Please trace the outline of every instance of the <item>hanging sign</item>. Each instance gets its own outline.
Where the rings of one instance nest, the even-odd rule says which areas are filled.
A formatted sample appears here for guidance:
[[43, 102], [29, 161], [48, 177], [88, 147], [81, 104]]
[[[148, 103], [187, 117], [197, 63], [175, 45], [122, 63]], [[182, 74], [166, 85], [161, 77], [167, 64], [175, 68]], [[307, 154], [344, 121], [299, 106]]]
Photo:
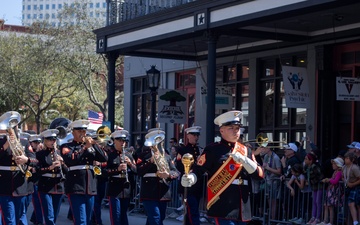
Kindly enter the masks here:
[[[229, 110], [233, 108], [233, 102], [232, 91], [231, 87], [227, 86], [216, 86], [215, 93], [215, 108], [218, 109], [225, 109]], [[207, 102], [207, 88], [206, 86], [202, 86], [201, 89], [201, 94], [202, 102], [206, 103], [206, 104], [202, 105], [205, 107], [206, 106]]]
[[344, 77], [337, 77], [336, 80], [336, 84], [337, 100], [340, 101], [360, 101], [360, 78]]
[[307, 69], [302, 67], [282, 66], [282, 71], [284, 87], [284, 94], [286, 102], [286, 107], [291, 108], [310, 108], [309, 87], [307, 76]]
[[187, 93], [184, 91], [165, 89], [159, 89], [158, 92], [159, 99], [158, 110], [158, 116], [157, 120], [158, 122], [167, 123], [177, 123], [184, 124], [186, 123], [187, 113], [187, 107], [186, 109], [187, 101]]

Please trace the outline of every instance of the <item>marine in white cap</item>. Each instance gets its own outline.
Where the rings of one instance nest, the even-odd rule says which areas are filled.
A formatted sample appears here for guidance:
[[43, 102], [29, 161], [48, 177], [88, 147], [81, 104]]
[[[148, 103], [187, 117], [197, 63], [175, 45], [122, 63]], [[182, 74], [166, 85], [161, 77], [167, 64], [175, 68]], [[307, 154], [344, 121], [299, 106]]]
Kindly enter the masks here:
[[[176, 166], [178, 170], [181, 174], [181, 176], [184, 175], [184, 166], [182, 163], [182, 156], [188, 153], [191, 154], [194, 160], [194, 164], [196, 164], [197, 160], [201, 153], [202, 149], [198, 145], [198, 141], [200, 136], [201, 128], [200, 126], [193, 126], [185, 129], [185, 131], [187, 142], [185, 146], [179, 148], [178, 153], [176, 159]], [[200, 217], [199, 206], [200, 196], [202, 196], [203, 190], [202, 192], [203, 186], [203, 180], [199, 179], [192, 187], [188, 188], [187, 196], [187, 212], [185, 220], [186, 220], [186, 224], [195, 225], [200, 225]], [[184, 189], [180, 184], [178, 187], [178, 194], [184, 194]]]
[[163, 142], [165, 139], [165, 132], [158, 128], [149, 130], [145, 137], [146, 138], [142, 153], [138, 156], [137, 163], [137, 174], [142, 177], [142, 180], [140, 190], [140, 201], [142, 201], [144, 207], [147, 212], [147, 221], [151, 224], [161, 225], [166, 216], [166, 212], [167, 202], [172, 201], [171, 195], [170, 182], [174, 180], [178, 177], [178, 172], [169, 155], [165, 154], [165, 151], [162, 146]]
[[130, 202], [130, 197], [131, 189], [134, 188], [129, 181], [134, 179], [133, 174], [136, 170], [136, 165], [132, 155], [126, 152], [126, 146], [129, 136], [129, 131], [122, 129], [124, 130], [117, 130], [110, 135], [114, 143], [112, 147], [112, 151], [108, 152], [108, 162], [106, 168], [109, 179], [106, 191], [107, 195], [110, 199], [109, 203], [110, 207], [111, 220], [111, 224], [127, 224], [128, 218], [126, 213]]
[[55, 224], [60, 209], [61, 201], [63, 194], [65, 194], [63, 182], [65, 178], [64, 171], [67, 171], [67, 168], [63, 161], [63, 159], [60, 155], [60, 152], [56, 145], [56, 141], [59, 131], [56, 129], [49, 129], [42, 132], [39, 136], [43, 138], [43, 150], [36, 152], [36, 156], [39, 162], [38, 167], [37, 173], [39, 174], [38, 187], [38, 195], [40, 198], [41, 207], [46, 224]]
[[[37, 163], [32, 147], [25, 140], [24, 144], [20, 142], [18, 125], [21, 121], [21, 117], [19, 113], [15, 111], [9, 111], [0, 116], [0, 150], [1, 154], [0, 161], [0, 186], [0, 207], [2, 210], [2, 214], [3, 224], [18, 224], [21, 217], [26, 220], [26, 210], [27, 208], [24, 204], [32, 186], [28, 184], [28, 179], [31, 173], [29, 173], [31, 167], [35, 167]], [[26, 225], [27, 221], [20, 221], [25, 223]]]
[[61, 155], [65, 163], [68, 167], [68, 171], [65, 182], [65, 192], [69, 197], [71, 204], [74, 221], [84, 221], [85, 225], [91, 223], [92, 210], [94, 206], [94, 198], [97, 193], [96, 177], [94, 168], [99, 168], [93, 166], [97, 162], [107, 162], [108, 158], [107, 155], [92, 138], [86, 136], [86, 131], [90, 122], [87, 120], [76, 120], [69, 124], [68, 128], [72, 129], [73, 138], [72, 142], [66, 143], [61, 146]]
[[208, 216], [214, 217], [215, 223], [220, 224], [227, 222], [227, 224], [235, 224], [252, 220], [249, 196], [251, 189], [251, 177], [260, 179], [264, 177], [263, 169], [257, 163], [254, 156], [248, 148], [238, 142], [240, 135], [240, 130], [242, 115], [241, 111], [234, 110], [222, 114], [215, 118], [214, 123], [219, 126], [221, 141], [207, 145], [199, 158], [191, 174], [182, 176], [181, 184], [185, 187], [191, 187], [196, 183], [197, 177], [201, 177], [206, 172], [209, 178], [207, 185], [208, 200], [207, 202]]

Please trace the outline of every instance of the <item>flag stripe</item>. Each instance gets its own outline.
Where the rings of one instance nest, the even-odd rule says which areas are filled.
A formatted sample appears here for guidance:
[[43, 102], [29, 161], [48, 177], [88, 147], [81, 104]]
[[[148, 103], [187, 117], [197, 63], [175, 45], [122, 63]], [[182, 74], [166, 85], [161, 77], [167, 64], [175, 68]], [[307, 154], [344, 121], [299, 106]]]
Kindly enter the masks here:
[[103, 120], [103, 115], [100, 111], [99, 113], [91, 110], [88, 110], [88, 121], [89, 119], [90, 123], [97, 124], [102, 124]]

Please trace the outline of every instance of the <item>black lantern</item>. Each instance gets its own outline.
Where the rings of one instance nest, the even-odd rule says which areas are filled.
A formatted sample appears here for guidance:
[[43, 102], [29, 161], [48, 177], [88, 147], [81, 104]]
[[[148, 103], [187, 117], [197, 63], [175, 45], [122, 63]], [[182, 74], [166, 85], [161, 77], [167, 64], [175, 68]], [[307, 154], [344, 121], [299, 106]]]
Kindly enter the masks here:
[[150, 90], [152, 91], [156, 91], [158, 89], [160, 82], [160, 71], [155, 68], [157, 66], [153, 65], [152, 65], [150, 70], [146, 71], [148, 80], [148, 85]]
[[149, 88], [151, 91], [151, 127], [149, 128], [155, 128], [156, 126], [156, 98], [157, 92], [156, 92], [159, 86], [160, 82], [160, 71], [155, 68], [157, 66], [153, 65], [152, 65], [150, 70], [146, 71], [148, 80], [148, 84]]

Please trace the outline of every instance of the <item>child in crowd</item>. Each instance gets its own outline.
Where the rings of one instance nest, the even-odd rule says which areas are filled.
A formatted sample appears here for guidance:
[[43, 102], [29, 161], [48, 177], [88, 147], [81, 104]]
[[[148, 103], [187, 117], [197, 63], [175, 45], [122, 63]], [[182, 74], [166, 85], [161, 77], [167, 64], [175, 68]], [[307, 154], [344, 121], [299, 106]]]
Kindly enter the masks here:
[[333, 170], [334, 170], [333, 174], [331, 178], [325, 178], [321, 181], [324, 183], [328, 183], [329, 184], [326, 191], [324, 206], [324, 218], [323, 222], [322, 222], [317, 225], [333, 225], [334, 223], [334, 207], [341, 207], [342, 205], [343, 189], [343, 185], [338, 182], [341, 181], [342, 177], [342, 169], [344, 165], [344, 161], [342, 158], [338, 157], [332, 160], [331, 161]]
[[[360, 169], [358, 165], [356, 163], [357, 157], [354, 152], [347, 152], [345, 155], [345, 165], [343, 169], [343, 180], [345, 184], [345, 198], [347, 202], [351, 216], [354, 225], [358, 225], [358, 214], [356, 206], [359, 197], [358, 184], [360, 180]], [[349, 220], [347, 224], [351, 224]], [[350, 219], [349, 215], [348, 218]]]
[[306, 167], [307, 167], [306, 171], [308, 184], [310, 184], [312, 192], [312, 217], [308, 223], [307, 224], [311, 225], [315, 225], [319, 223], [320, 223], [321, 214], [322, 208], [322, 196], [323, 192], [322, 187], [322, 183], [320, 182], [323, 178], [323, 177], [320, 166], [317, 162], [316, 164], [317, 158], [313, 153], [308, 153], [305, 158], [304, 161]]
[[[291, 169], [292, 176], [287, 184], [287, 188], [289, 188], [291, 197], [294, 198], [294, 202], [295, 202], [294, 206], [301, 206], [302, 204], [303, 207], [300, 212], [302, 214], [300, 214], [288, 221], [297, 224], [302, 224], [306, 209], [308, 208], [307, 205], [307, 199], [309, 199], [310, 188], [306, 183], [306, 179], [304, 173], [302, 164], [295, 164]], [[293, 210], [297, 213], [298, 211], [297, 209]], [[296, 191], [298, 190], [302, 191], [299, 193]]]

